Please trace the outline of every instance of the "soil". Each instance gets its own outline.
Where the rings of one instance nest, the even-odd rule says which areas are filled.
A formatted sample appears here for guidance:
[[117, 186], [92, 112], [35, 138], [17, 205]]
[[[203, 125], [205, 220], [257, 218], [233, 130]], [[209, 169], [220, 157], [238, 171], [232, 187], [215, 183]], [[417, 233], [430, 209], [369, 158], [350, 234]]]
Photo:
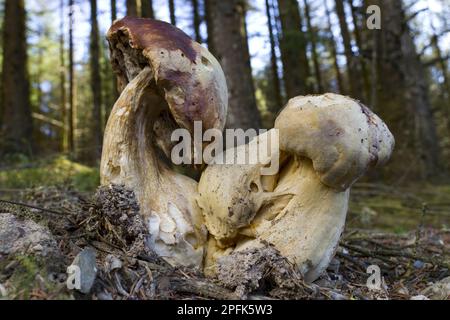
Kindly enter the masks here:
[[[267, 243], [263, 249], [240, 252], [219, 260], [218, 278], [206, 278], [199, 271], [173, 267], [145, 247], [145, 227], [139, 215], [139, 208], [133, 192], [121, 186], [100, 187], [93, 195], [81, 194], [69, 189], [53, 188], [38, 188], [17, 193], [6, 202], [0, 202], [0, 216], [2, 228], [0, 232], [0, 296], [9, 299], [233, 299], [448, 299], [450, 291], [449, 252], [450, 231], [444, 227], [440, 228], [421, 223], [416, 230], [399, 234], [392, 233], [368, 231], [361, 228], [347, 227], [335, 257], [325, 273], [312, 284], [305, 283], [290, 263]], [[95, 252], [95, 258], [86, 262], [91, 270], [96, 270], [95, 279], [84, 292], [67, 289], [67, 269], [88, 247]], [[380, 271], [379, 284], [374, 279], [372, 287], [368, 281], [371, 271], [378, 267]]]

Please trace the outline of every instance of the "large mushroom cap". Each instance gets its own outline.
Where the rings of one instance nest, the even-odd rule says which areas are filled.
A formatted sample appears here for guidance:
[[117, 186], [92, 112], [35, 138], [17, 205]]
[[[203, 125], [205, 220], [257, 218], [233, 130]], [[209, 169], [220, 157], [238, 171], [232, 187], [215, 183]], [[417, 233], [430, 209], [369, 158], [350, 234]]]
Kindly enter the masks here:
[[118, 77], [122, 88], [134, 78], [147, 64], [153, 71], [156, 85], [163, 93], [173, 118], [181, 126], [188, 129], [192, 129], [194, 121], [202, 121], [203, 128], [223, 128], [225, 123], [228, 99], [225, 77], [220, 65], [207, 49], [194, 41], [182, 31], [174, 26], [165, 22], [149, 19], [126, 17], [113, 23], [106, 36], [110, 45], [112, 66]]
[[279, 129], [280, 143], [280, 148], [285, 151], [304, 156], [311, 159], [315, 170], [324, 184], [339, 190], [344, 190], [351, 186], [370, 167], [385, 163], [389, 158], [394, 147], [394, 138], [384, 122], [368, 108], [357, 101], [348, 97], [336, 94], [329, 93], [319, 96], [301, 96], [290, 99], [288, 103], [277, 118], [275, 124], [275, 128]]

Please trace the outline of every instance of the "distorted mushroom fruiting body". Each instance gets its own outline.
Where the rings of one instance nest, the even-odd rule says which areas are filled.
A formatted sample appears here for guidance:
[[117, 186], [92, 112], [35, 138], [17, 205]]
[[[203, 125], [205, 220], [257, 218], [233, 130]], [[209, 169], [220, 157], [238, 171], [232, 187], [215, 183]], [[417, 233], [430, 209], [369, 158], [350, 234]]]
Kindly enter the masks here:
[[[302, 96], [291, 99], [276, 119], [275, 128], [278, 132], [281, 152], [280, 168], [275, 176], [262, 176], [259, 169], [266, 163], [250, 165], [211, 165], [203, 173], [199, 183], [199, 204], [202, 209], [207, 227], [212, 236], [209, 241], [205, 271], [212, 275], [219, 258], [224, 255], [269, 244], [273, 245], [284, 256], [296, 264], [306, 281], [313, 281], [324, 271], [335, 253], [345, 222], [351, 185], [370, 168], [388, 161], [394, 146], [394, 138], [382, 120], [360, 103], [350, 98], [335, 94], [326, 94], [318, 96]], [[249, 143], [250, 150], [255, 141]], [[265, 139], [260, 136], [254, 140]]]
[[212, 128], [222, 130], [225, 122], [228, 99], [225, 78], [220, 66], [214, 57], [203, 47], [189, 38], [185, 33], [170, 24], [154, 20], [127, 17], [115, 22], [109, 31], [107, 36], [110, 46], [112, 66], [118, 78], [122, 93], [113, 108], [106, 127], [101, 164], [101, 184], [122, 184], [135, 191], [140, 207], [140, 211], [148, 225], [149, 233], [148, 243], [149, 247], [172, 264], [196, 267], [201, 267], [203, 258], [207, 231], [204, 226], [201, 212], [195, 200], [197, 192], [197, 184], [194, 180], [172, 170], [167, 159], [170, 155], [172, 130], [176, 128], [184, 128], [192, 132], [195, 121], [202, 121], [203, 131]]

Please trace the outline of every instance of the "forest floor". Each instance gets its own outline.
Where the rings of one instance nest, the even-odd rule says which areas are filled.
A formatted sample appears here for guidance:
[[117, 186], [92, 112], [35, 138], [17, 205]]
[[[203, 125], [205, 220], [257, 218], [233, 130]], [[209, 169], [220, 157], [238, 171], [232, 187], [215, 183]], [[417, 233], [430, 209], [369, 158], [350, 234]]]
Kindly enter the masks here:
[[[348, 220], [336, 255], [326, 272], [312, 284], [304, 283], [293, 267], [271, 247], [266, 248], [259, 257], [262, 262], [257, 268], [241, 270], [233, 280], [223, 278], [207, 279], [200, 272], [171, 266], [144, 247], [144, 228], [138, 214], [139, 209], [132, 193], [119, 186], [98, 188], [98, 171], [75, 163], [61, 157], [30, 164], [24, 163], [0, 169], [0, 299], [274, 299], [449, 299], [450, 285], [450, 184], [434, 185], [387, 186], [382, 184], [358, 183], [352, 189]], [[81, 290], [68, 290], [67, 285], [67, 267], [77, 263], [83, 272]], [[367, 284], [369, 276], [368, 267], [376, 265], [382, 274], [380, 286], [369, 288]]]

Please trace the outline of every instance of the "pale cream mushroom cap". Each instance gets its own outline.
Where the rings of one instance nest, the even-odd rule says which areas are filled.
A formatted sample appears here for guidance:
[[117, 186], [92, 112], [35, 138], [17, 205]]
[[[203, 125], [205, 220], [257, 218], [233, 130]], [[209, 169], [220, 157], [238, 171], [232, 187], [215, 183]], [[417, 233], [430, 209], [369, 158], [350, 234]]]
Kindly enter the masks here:
[[338, 190], [344, 190], [348, 188], [370, 168], [384, 163], [389, 159], [394, 147], [394, 138], [384, 122], [367, 107], [355, 100], [339, 94], [328, 93], [320, 96], [301, 96], [290, 99], [275, 121], [275, 128], [279, 129], [280, 139], [280, 148], [284, 151], [306, 157], [312, 160], [314, 168], [323, 183]]

